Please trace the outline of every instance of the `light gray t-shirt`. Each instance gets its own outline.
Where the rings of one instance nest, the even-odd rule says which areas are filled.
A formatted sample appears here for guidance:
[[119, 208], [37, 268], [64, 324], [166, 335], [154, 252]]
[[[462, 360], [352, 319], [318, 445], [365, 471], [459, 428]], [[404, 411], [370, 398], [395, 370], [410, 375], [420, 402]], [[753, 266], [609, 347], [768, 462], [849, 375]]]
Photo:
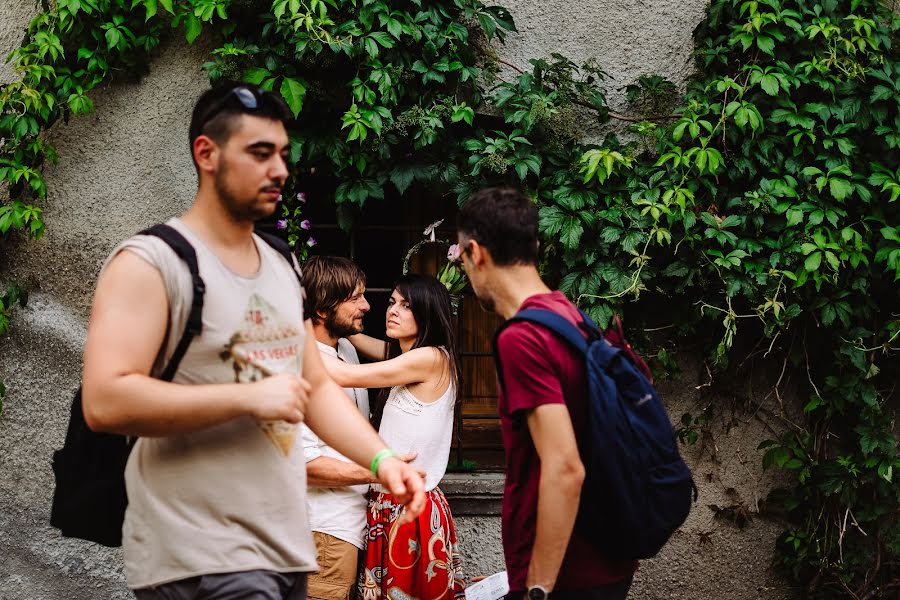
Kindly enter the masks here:
[[[259, 422], [251, 417], [242, 417], [204, 430], [175, 436], [138, 439], [125, 471], [129, 503], [122, 532], [126, 575], [130, 588], [142, 588], [199, 575], [262, 569], [283, 572], [316, 571], [316, 554], [307, 519], [304, 449], [295, 443], [300, 426], [281, 422]], [[175, 383], [190, 385], [252, 382], [274, 373], [301, 373], [305, 335], [300, 287], [292, 267], [264, 241], [253, 236], [262, 262], [256, 276], [242, 277], [229, 270], [208, 247], [178, 219], [168, 222], [194, 246], [205, 287], [202, 335], [193, 340], [173, 379]], [[188, 266], [162, 241], [152, 236], [135, 236], [116, 247], [110, 259], [126, 248], [161, 271], [170, 303], [170, 330], [153, 372], [160, 373], [183, 332], [193, 295]]]

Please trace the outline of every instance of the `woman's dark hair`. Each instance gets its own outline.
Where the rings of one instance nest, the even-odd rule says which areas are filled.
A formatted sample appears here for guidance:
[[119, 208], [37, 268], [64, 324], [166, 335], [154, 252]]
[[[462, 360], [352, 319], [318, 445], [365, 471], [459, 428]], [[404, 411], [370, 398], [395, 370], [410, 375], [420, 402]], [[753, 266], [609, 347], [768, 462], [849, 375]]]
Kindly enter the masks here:
[[[458, 388], [460, 380], [460, 373], [457, 344], [451, 319], [452, 312], [449, 292], [435, 277], [409, 273], [397, 281], [394, 287], [408, 303], [418, 329], [417, 336], [412, 348], [433, 346], [446, 348], [449, 360], [451, 382]], [[401, 353], [399, 341], [390, 339], [386, 348], [385, 359], [396, 357]]]
[[[452, 312], [449, 293], [444, 285], [432, 276], [409, 274], [399, 279], [394, 287], [408, 303], [418, 330], [417, 336], [412, 348], [433, 346], [446, 348], [449, 361], [449, 375], [459, 398], [461, 381], [458, 351], [451, 316]], [[375, 428], [379, 429], [389, 389], [384, 389], [379, 392], [376, 406], [373, 412], [372, 423]], [[393, 358], [401, 354], [399, 340], [388, 340], [385, 351], [385, 360]], [[457, 401], [456, 412], [460, 411], [461, 404]]]

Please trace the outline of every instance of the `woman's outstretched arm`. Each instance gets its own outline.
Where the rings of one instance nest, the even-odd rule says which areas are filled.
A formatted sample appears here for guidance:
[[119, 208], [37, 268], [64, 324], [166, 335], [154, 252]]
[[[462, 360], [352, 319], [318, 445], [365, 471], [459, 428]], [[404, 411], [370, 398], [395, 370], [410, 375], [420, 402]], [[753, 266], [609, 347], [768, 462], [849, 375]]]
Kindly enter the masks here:
[[359, 353], [360, 353], [370, 360], [379, 361], [384, 360], [387, 342], [364, 334], [356, 334], [347, 338]]
[[411, 350], [391, 359], [373, 363], [360, 365], [350, 364], [329, 356], [322, 356], [322, 360], [330, 375], [343, 388], [381, 388], [420, 383], [439, 377], [446, 368], [447, 358], [440, 349], [433, 347], [423, 347]]

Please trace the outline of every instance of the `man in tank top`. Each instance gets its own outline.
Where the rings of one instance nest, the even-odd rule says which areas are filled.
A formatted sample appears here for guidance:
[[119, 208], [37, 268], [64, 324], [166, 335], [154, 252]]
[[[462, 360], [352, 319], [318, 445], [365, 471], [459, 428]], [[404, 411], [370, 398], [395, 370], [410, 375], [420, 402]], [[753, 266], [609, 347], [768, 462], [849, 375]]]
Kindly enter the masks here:
[[231, 85], [204, 92], [194, 108], [188, 137], [199, 182], [193, 205], [183, 216], [168, 223], [194, 247], [205, 288], [202, 334], [193, 339], [171, 383], [156, 379], [171, 355], [185, 325], [194, 287], [186, 264], [164, 243], [155, 237], [136, 235], [114, 249], [98, 280], [84, 354], [83, 401], [85, 417], [91, 429], [138, 437], [125, 471], [129, 503], [122, 532], [126, 578], [139, 599], [250, 598], [264, 600], [306, 599], [306, 574], [318, 568], [306, 512], [306, 479], [302, 449], [295, 444], [301, 422], [350, 460], [371, 468], [373, 477], [406, 500], [407, 519], [416, 516], [424, 502], [422, 479], [409, 465], [396, 458], [323, 368], [310, 322], [304, 320], [301, 289], [292, 264], [253, 233], [254, 221], [273, 214], [288, 174], [288, 111], [279, 96], [252, 87]]
[[[345, 600], [349, 597], [356, 582], [359, 552], [365, 548], [367, 494], [370, 484], [376, 481], [369, 470], [355, 464], [326, 444], [307, 427], [303, 426], [303, 445], [308, 486], [307, 502], [310, 523], [316, 545], [320, 571], [309, 579], [309, 600]], [[353, 261], [342, 257], [316, 256], [304, 263], [303, 278], [306, 312], [312, 322], [318, 348], [321, 353], [351, 364], [360, 364], [357, 352], [346, 337], [363, 332], [363, 318], [370, 308], [365, 296], [366, 276]], [[364, 388], [344, 388], [347, 398], [367, 420], [370, 415], [368, 390]]]

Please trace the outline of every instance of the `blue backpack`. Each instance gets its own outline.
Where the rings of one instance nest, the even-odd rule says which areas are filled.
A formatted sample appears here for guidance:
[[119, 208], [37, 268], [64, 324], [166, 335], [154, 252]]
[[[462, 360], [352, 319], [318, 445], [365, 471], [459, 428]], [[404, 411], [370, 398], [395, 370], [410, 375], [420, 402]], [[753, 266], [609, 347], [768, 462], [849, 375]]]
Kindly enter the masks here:
[[527, 321], [549, 329], [585, 356], [588, 382], [588, 429], [580, 450], [586, 473], [575, 528], [608, 558], [618, 560], [643, 559], [655, 556], [673, 533], [685, 520], [696, 497], [696, 489], [690, 470], [680, 456], [674, 431], [663, 404], [645, 372], [646, 368], [638, 356], [639, 366], [629, 356], [636, 356], [618, 331], [608, 337], [617, 344], [610, 343], [588, 316], [582, 313], [584, 321], [579, 328], [557, 313], [540, 309], [527, 309], [519, 312], [501, 326], [494, 338], [494, 355], [501, 387], [503, 380], [498, 344], [500, 333], [512, 323]]

